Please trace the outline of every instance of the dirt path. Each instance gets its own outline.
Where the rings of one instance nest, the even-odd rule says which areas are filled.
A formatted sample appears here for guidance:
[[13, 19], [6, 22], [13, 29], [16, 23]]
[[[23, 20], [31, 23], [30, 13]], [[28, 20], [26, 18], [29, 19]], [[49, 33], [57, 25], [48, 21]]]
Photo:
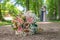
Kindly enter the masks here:
[[38, 23], [38, 27], [42, 28], [44, 31], [53, 32], [55, 32], [60, 31], [60, 23], [54, 22], [38, 22], [37, 25]]
[[[42, 23], [44, 22], [40, 22], [39, 21], [38, 26], [44, 30], [45, 31], [39, 34], [37, 34], [30, 36], [23, 37], [17, 36], [15, 35], [13, 30], [12, 29], [10, 25], [8, 26], [4, 26], [0, 27], [0, 40], [60, 40], [60, 23], [53, 23], [47, 22], [49, 23], [46, 22]], [[56, 32], [56, 30], [57, 30], [57, 31]]]

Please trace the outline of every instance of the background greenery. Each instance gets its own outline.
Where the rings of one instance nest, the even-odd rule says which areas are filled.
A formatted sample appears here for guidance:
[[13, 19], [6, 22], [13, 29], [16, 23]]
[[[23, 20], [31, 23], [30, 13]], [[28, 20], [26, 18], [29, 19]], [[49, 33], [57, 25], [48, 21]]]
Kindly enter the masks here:
[[[41, 11], [42, 6], [45, 5], [47, 9], [48, 13], [47, 16], [50, 21], [60, 21], [60, 0], [46, 0], [46, 3], [44, 3], [44, 0], [15, 0], [15, 3], [13, 4], [9, 2], [12, 0], [4, 0], [0, 0], [0, 22], [1, 21], [5, 21], [3, 17], [4, 17], [5, 14], [10, 14], [11, 16], [15, 16], [20, 13], [22, 13], [24, 12], [19, 10], [15, 7], [17, 4], [23, 6], [21, 7], [26, 8], [26, 11], [31, 10], [37, 15], [37, 17], [41, 18], [40, 17]], [[4, 2], [1, 3], [1, 1], [2, 1]], [[1, 26], [1, 22], [0, 24]], [[4, 22], [2, 22], [2, 23], [3, 23]], [[7, 21], [7, 23], [8, 23], [8, 22]]]

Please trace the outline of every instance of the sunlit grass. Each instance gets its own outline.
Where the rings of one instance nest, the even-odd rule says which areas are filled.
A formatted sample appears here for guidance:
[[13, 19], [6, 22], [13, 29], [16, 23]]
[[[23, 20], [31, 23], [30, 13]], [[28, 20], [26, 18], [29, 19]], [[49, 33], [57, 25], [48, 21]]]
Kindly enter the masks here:
[[12, 23], [8, 22], [0, 22], [0, 26], [6, 25], [10, 25]]
[[49, 22], [60, 22], [60, 20], [49, 20]]

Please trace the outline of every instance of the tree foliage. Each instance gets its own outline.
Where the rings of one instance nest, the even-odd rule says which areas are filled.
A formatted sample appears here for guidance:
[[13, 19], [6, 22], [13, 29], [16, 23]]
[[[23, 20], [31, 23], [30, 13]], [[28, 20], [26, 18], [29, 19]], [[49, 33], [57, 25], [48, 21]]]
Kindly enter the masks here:
[[58, 11], [59, 21], [60, 19], [60, 0], [55, 0], [57, 1]]
[[41, 8], [43, 4], [43, 0], [15, 0], [16, 2], [16, 4], [18, 4], [26, 8], [27, 12], [28, 10], [32, 10], [38, 17], [39, 15], [39, 11]]
[[21, 11], [16, 8], [15, 5], [11, 4], [10, 1], [11, 0], [3, 0], [2, 4], [1, 2], [0, 4], [0, 8], [1, 12], [0, 15], [0, 19], [3, 20], [4, 15], [7, 14], [7, 13], [13, 15], [11, 16], [15, 16], [21, 12]]
[[54, 18], [54, 20], [57, 19], [58, 13], [57, 8], [58, 10], [57, 4], [57, 0], [47, 0], [46, 2], [48, 11], [48, 15], [49, 19], [53, 20]]

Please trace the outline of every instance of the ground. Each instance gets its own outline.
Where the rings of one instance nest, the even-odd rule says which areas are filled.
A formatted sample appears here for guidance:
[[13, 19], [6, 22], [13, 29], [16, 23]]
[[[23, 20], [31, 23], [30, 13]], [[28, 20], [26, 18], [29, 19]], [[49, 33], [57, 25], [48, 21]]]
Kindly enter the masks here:
[[40, 34], [31, 35], [24, 37], [17, 36], [15, 35], [13, 30], [11, 26], [9, 25], [5, 26], [1, 26], [0, 29], [0, 40], [60, 40], [60, 23], [47, 22], [39, 22], [37, 23], [39, 27], [43, 29], [43, 32], [39, 33]]

